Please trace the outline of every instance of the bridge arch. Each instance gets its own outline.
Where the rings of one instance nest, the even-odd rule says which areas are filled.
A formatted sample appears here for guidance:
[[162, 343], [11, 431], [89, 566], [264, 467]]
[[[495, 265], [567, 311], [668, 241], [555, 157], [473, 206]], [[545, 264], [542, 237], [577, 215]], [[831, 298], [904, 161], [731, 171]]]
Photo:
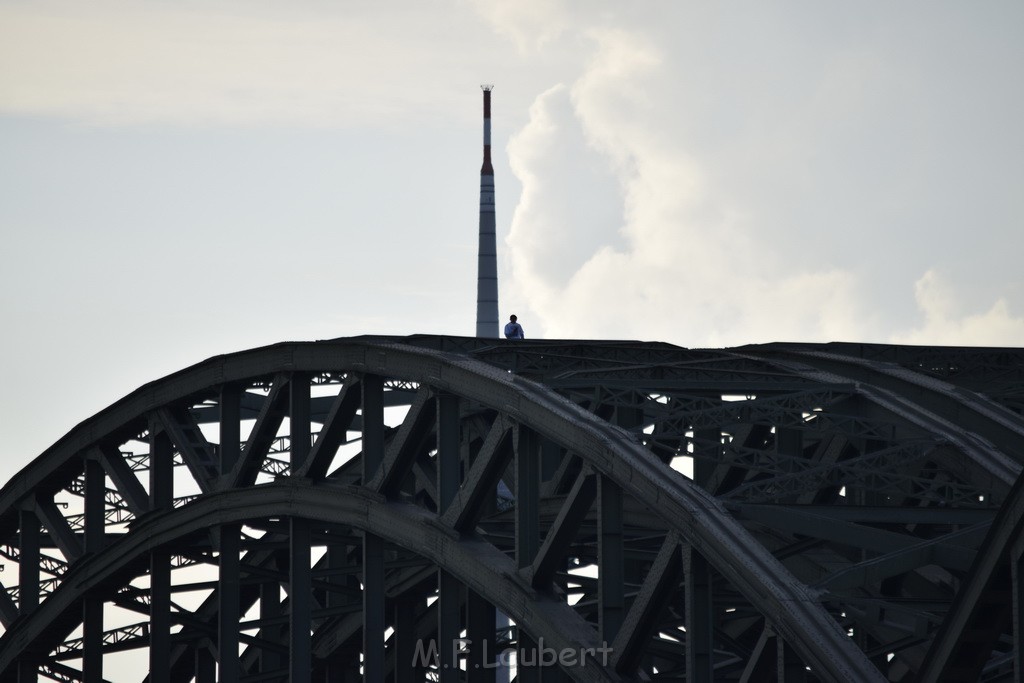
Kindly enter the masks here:
[[[292, 664], [291, 674], [319, 675], [343, 655], [362, 654], [367, 671], [383, 671], [404, 645], [398, 630], [453, 638], [495, 608], [514, 618], [521, 648], [540, 638], [563, 649], [613, 645], [611, 665], [592, 670], [571, 665], [562, 672], [575, 680], [614, 680], [672, 667], [692, 677], [714, 665], [712, 654], [696, 636], [711, 604], [702, 600], [700, 576], [712, 577], [765, 627], [763, 635], [777, 636], [821, 680], [881, 680], [878, 666], [842, 628], [818, 589], [799, 579], [737, 517], [732, 503], [674, 471], [667, 462], [684, 451], [656, 453], [663, 423], [648, 429], [644, 411], [671, 402], [642, 382], [615, 380], [625, 366], [611, 347], [587, 351], [612, 367], [600, 389], [615, 399], [586, 406], [559, 393], [558, 387], [586, 385], [594, 357], [549, 383], [529, 380], [544, 353], [566, 353], [567, 346], [497, 345], [486, 362], [465, 351], [481, 343], [467, 340], [433, 349], [389, 339], [353, 339], [311, 343], [288, 343], [214, 358], [141, 388], [75, 428], [0, 490], [0, 528], [7, 558], [19, 565], [17, 588], [0, 592], [0, 667], [6, 676], [34, 667], [54, 678], [97, 680], [104, 653], [115, 649], [115, 628], [103, 625], [103, 604], [145, 607], [151, 661], [167, 661], [148, 680], [208, 680], [222, 640], [244, 653], [233, 676], [284, 673], [281, 650], [305, 653], [306, 663]], [[217, 569], [225, 537], [239, 558], [228, 580], [206, 581], [203, 601], [190, 609], [172, 601], [178, 569], [191, 563]], [[235, 586], [237, 580], [282, 586], [309, 585], [312, 598], [292, 603]], [[294, 640], [280, 628], [286, 607], [310, 624], [311, 638]], [[757, 392], [797, 379], [757, 368]], [[257, 616], [231, 630], [218, 617], [225, 604], [237, 622], [258, 605]], [[54, 652], [75, 628], [84, 629], [75, 651]], [[400, 621], [399, 602], [426, 611], [416, 621]], [[968, 565], [969, 556], [944, 546], [951, 567]], [[749, 359], [733, 353], [731, 372], [751, 372]], [[648, 347], [664, 369], [674, 350]], [[651, 387], [675, 387], [663, 368]], [[378, 633], [369, 645], [357, 642], [359, 630]], [[142, 646], [142, 638], [123, 638], [121, 647]], [[754, 477], [744, 487], [765, 487], [763, 478]], [[325, 555], [310, 558], [310, 545]]]

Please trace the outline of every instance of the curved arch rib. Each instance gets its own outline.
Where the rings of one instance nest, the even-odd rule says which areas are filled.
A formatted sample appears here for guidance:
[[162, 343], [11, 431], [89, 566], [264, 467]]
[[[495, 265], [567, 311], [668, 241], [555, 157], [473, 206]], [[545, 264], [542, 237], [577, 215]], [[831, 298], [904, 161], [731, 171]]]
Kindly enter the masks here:
[[[282, 344], [212, 359], [143, 387], [75, 429], [25, 469], [0, 492], [0, 524], [11, 523], [19, 501], [55, 472], [77, 468], [76, 456], [110, 434], [116, 434], [154, 408], [188, 398], [225, 383], [281, 373], [331, 370], [365, 372], [417, 382], [476, 401], [564, 446], [631, 495], [650, 504], [657, 514], [726, 577], [797, 651], [819, 677], [834, 680], [881, 680], [881, 674], [848, 638], [808, 589], [799, 583], [786, 568], [743, 529], [711, 495], [676, 474], [622, 430], [589, 413], [545, 387], [465, 357], [381, 342], [341, 340], [331, 342]], [[4, 642], [24, 642], [25, 627], [17, 627]], [[60, 589], [40, 606], [39, 615], [54, 613], [50, 604]], [[212, 495], [228, 497], [241, 494], [237, 490]], [[202, 496], [187, 508], [205, 503]], [[30, 617], [33, 624], [43, 617]]]
[[[0, 671], [8, 670], [26, 650], [50, 649], [65, 635], [50, 627], [77, 609], [85, 595], [103, 585], [131, 580], [151, 551], [212, 527], [271, 516], [292, 517], [354, 527], [378, 536], [418, 554], [457, 577], [461, 582], [494, 604], [530, 632], [541, 634], [554, 649], [595, 650], [600, 646], [592, 627], [563, 601], [538, 593], [518, 578], [513, 561], [490, 544], [471, 535], [461, 536], [438, 524], [434, 515], [413, 505], [389, 501], [362, 488], [292, 479], [265, 485], [214, 493], [178, 509], [146, 516], [126, 536], [78, 564], [62, 586], [31, 615], [13, 625], [0, 642]], [[585, 659], [569, 673], [578, 681], [623, 681], [597, 658]]]

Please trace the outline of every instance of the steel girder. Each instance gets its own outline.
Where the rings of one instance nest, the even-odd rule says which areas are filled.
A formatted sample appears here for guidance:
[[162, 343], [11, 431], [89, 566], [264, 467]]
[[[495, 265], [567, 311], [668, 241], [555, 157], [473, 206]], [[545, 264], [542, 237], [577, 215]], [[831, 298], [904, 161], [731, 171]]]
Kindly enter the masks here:
[[[995, 680], [1020, 668], [1017, 592], [1022, 496], [1016, 486], [1024, 445], [1015, 380], [1024, 366], [1020, 350], [921, 349], [859, 345], [771, 345], [719, 351], [632, 342], [526, 342], [419, 336], [284, 344], [212, 359], [143, 387], [73, 430], [0, 490], [0, 553], [18, 580], [0, 592], [0, 675], [6, 680], [99, 680], [134, 655], [149, 662], [149, 681], [320, 680], [494, 680], [479, 645], [517, 648], [524, 663], [535, 650], [578, 653], [610, 645], [610, 657], [552, 667], [519, 667], [520, 679], [623, 680]], [[438, 652], [411, 667], [417, 645], [441, 642]], [[495, 610], [512, 617], [512, 633], [495, 631]], [[464, 633], [472, 642], [460, 653], [448, 646]]]

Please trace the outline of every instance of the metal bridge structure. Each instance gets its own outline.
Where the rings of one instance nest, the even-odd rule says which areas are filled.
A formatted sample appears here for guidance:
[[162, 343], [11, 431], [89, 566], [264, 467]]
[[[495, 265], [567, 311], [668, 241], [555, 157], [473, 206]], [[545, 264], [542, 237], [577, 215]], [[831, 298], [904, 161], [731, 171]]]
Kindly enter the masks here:
[[496, 666], [514, 652], [517, 681], [1021, 681], [1024, 421], [1024, 350], [851, 344], [770, 344], [715, 350], [626, 341], [526, 341], [412, 335], [279, 344], [209, 359], [139, 389], [77, 426], [0, 489], [0, 681], [172, 681], [493, 681], [510, 673]]

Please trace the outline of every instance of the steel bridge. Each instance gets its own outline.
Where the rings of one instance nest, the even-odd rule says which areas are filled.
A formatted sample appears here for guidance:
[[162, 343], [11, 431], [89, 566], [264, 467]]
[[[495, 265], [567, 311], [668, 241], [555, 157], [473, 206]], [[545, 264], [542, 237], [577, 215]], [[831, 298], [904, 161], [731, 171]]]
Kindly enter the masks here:
[[216, 357], [142, 387], [73, 429], [0, 489], [0, 681], [211, 681], [492, 681], [508, 673], [496, 667], [495, 654], [515, 652], [517, 681], [1020, 681], [1024, 609], [1020, 584], [1024, 513], [1024, 350], [843, 344], [773, 344], [698, 351], [660, 343], [597, 341], [507, 341], [434, 336], [352, 338], [277, 345]]

